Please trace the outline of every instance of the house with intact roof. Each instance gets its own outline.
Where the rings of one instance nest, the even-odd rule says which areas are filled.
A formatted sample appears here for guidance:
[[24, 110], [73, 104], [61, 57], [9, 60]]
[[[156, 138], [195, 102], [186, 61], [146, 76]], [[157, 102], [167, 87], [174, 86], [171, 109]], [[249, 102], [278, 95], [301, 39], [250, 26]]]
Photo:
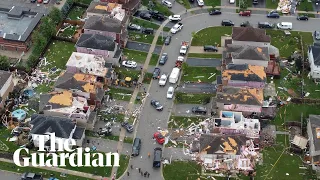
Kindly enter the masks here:
[[96, 116], [97, 114], [95, 105], [90, 105], [85, 97], [78, 96], [77, 94], [72, 91], [65, 90], [60, 92], [53, 92], [46, 94], [40, 95], [39, 111], [48, 116], [68, 118], [70, 121], [74, 121], [79, 127], [83, 127], [92, 130], [96, 121]]
[[320, 115], [309, 115], [308, 121], [307, 124], [307, 132], [309, 139], [309, 153], [310, 151], [312, 169], [318, 171], [320, 171]]
[[13, 91], [14, 87], [13, 78], [13, 76], [11, 72], [7, 71], [0, 70], [0, 109], [3, 108], [4, 105], [6, 100], [9, 95], [9, 93]]
[[260, 88], [264, 88], [264, 87], [266, 83], [266, 74], [265, 69], [263, 66], [259, 66], [244, 64], [230, 64], [226, 66], [226, 69], [222, 71], [221, 76], [217, 76], [217, 82], [218, 84], [222, 84], [223, 86], [242, 87]]
[[309, 46], [308, 52], [308, 56], [310, 67], [310, 76], [314, 79], [320, 79], [320, 46], [314, 45], [313, 46]]
[[49, 116], [41, 114], [33, 114], [31, 117], [31, 122], [30, 120], [31, 127], [30, 134], [34, 143], [35, 147], [39, 147], [39, 137], [40, 135], [44, 135], [45, 141], [45, 146], [48, 150], [49, 149], [51, 144], [50, 139], [49, 133], [55, 133], [55, 147], [58, 148], [58, 143], [60, 142], [64, 142], [70, 139], [76, 140], [75, 141], [77, 146], [81, 147], [82, 146], [85, 135], [85, 128], [76, 126], [76, 123], [67, 118], [61, 117]]
[[266, 34], [266, 30], [257, 28], [249, 27], [233, 27], [232, 30], [232, 44], [235, 45], [247, 45], [261, 47], [269, 47], [271, 42], [271, 36], [267, 35]]

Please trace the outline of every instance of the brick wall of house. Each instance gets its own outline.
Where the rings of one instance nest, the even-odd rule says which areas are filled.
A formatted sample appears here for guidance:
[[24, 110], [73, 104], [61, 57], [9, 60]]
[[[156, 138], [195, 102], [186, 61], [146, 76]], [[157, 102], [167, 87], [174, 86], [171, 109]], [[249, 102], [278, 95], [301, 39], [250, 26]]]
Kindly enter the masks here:
[[15, 51], [24, 52], [22, 51], [26, 52], [28, 51], [30, 46], [28, 45], [31, 44], [30, 39], [29, 39], [25, 42], [12, 41], [4, 39], [1, 36], [0, 41], [0, 49], [3, 50]]

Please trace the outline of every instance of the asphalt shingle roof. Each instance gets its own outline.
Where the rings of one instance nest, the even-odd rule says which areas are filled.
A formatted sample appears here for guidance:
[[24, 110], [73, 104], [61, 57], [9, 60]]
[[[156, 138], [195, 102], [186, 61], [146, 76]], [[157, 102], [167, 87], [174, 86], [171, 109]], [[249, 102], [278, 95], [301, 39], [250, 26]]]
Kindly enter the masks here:
[[91, 16], [88, 20], [87, 19], [83, 28], [86, 29], [94, 30], [99, 31], [113, 32], [117, 33], [121, 33], [122, 25], [120, 21], [120, 20], [113, 18], [108, 17]]
[[263, 29], [256, 28], [250, 27], [233, 27], [232, 32], [232, 39], [238, 41], [243, 41], [260, 42], [266, 42], [270, 43], [271, 41], [271, 37], [268, 35], [266, 35], [266, 31]]
[[82, 34], [76, 44], [77, 47], [83, 47], [92, 49], [105, 50], [110, 51], [114, 51], [116, 46], [116, 43], [113, 41], [115, 40], [113, 37], [100, 35], [101, 34]]
[[11, 75], [11, 72], [7, 71], [0, 70], [0, 91], [4, 85], [7, 81]]
[[268, 53], [269, 55], [268, 47], [260, 47], [245, 45], [228, 45], [227, 50], [227, 51], [232, 53], [232, 58], [235, 59], [239, 59], [254, 60], [258, 60], [269, 61]]

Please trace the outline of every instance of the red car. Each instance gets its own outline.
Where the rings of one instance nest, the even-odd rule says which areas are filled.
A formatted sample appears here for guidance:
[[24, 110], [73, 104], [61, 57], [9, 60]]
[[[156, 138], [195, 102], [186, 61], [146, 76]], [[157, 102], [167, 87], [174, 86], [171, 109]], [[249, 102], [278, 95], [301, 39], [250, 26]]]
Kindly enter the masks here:
[[251, 16], [251, 11], [240, 11], [239, 14], [239, 16]]
[[154, 133], [154, 137], [158, 143], [162, 145], [165, 141], [165, 137], [159, 132], [155, 132], [157, 133]]
[[37, 0], [38, 3], [42, 3], [44, 1], [42, 0]]

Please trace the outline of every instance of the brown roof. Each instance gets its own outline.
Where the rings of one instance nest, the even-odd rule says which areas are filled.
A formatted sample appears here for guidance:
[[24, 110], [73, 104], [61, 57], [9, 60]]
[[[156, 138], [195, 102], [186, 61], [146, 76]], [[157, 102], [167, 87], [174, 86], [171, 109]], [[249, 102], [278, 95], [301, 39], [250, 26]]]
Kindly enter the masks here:
[[237, 65], [229, 64], [227, 69], [222, 72], [222, 76], [223, 78], [227, 78], [229, 80], [251, 81], [261, 82], [265, 82], [266, 80], [266, 73], [263, 66], [258, 66], [250, 65], [244, 64], [246, 65]]
[[261, 42], [271, 42], [271, 37], [268, 35], [266, 35], [266, 31], [265, 30], [251, 27], [233, 27], [232, 32], [232, 39], [238, 41], [244, 41]]
[[227, 87], [223, 87], [222, 92], [218, 92], [217, 95], [217, 102], [223, 103], [226, 104], [235, 104], [254, 105], [258, 105], [258, 106], [262, 105], [263, 101], [263, 89], [251, 88], [245, 88]]

